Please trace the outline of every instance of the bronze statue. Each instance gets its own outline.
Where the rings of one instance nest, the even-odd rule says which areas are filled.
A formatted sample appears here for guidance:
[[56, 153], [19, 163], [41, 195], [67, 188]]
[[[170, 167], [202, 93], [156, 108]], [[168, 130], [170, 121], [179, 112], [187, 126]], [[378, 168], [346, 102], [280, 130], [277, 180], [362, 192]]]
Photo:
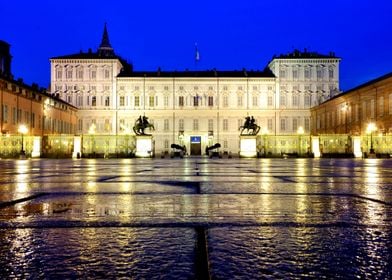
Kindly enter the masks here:
[[134, 131], [136, 135], [151, 135], [145, 133], [145, 129], [148, 128], [154, 130], [155, 130], [154, 126], [148, 122], [148, 117], [144, 116], [139, 116], [137, 120], [135, 122], [135, 126], [134, 124], [133, 131]]
[[[253, 116], [249, 117], [248, 115], [245, 119], [244, 125], [239, 128], [240, 132], [241, 130], [240, 135], [257, 135], [261, 127], [256, 124], [256, 121]], [[244, 132], [246, 129], [246, 133]]]

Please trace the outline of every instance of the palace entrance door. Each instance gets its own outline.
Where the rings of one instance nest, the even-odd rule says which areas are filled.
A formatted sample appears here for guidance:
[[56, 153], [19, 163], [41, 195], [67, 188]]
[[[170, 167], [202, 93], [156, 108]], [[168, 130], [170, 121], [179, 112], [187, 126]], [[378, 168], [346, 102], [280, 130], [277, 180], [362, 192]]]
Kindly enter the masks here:
[[190, 155], [201, 155], [201, 136], [191, 136], [190, 146]]

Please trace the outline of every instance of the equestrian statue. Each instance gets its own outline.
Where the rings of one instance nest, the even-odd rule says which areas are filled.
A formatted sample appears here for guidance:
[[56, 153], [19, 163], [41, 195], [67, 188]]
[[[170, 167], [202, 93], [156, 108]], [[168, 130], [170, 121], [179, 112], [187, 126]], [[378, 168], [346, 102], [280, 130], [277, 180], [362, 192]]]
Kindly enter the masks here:
[[[248, 115], [245, 119], [244, 125], [240, 126], [239, 130], [241, 131], [240, 134], [241, 135], [257, 135], [260, 129], [260, 126], [257, 125], [253, 116], [249, 117]], [[245, 132], [246, 129], [246, 134]]]
[[148, 117], [144, 116], [139, 116], [139, 117], [135, 122], [135, 126], [134, 124], [133, 130], [136, 135], [150, 135], [152, 134], [147, 134], [145, 133], [145, 129], [148, 128], [154, 130], [156, 130], [155, 129], [152, 123], [151, 125], [148, 120]]

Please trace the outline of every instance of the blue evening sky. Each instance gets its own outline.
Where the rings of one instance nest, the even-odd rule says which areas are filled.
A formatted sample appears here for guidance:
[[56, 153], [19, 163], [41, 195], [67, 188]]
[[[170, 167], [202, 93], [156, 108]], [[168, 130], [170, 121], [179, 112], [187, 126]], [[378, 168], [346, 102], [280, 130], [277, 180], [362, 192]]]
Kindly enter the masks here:
[[[193, 69], [202, 70], [215, 68], [219, 70], [263, 69], [275, 54], [287, 53], [295, 49], [314, 51], [326, 54], [332, 51], [341, 58], [340, 77], [341, 90], [346, 90], [392, 71], [392, 0], [379, 0], [281, 1], [247, 0], [237, 1], [205, 0], [153, 1], [145, 0], [85, 1], [79, 0], [57, 1], [48, 0], [44, 1], [1, 0], [0, 11], [0, 39], [10, 43], [13, 57], [12, 70], [16, 79], [22, 77], [26, 83], [37, 82], [40, 86], [47, 87], [50, 81], [49, 59], [52, 57], [76, 53], [91, 48], [95, 51], [100, 43], [104, 24], [107, 22], [110, 41], [116, 53], [133, 63], [135, 70], [156, 70], [159, 66], [163, 70], [178, 70]], [[195, 66], [195, 45], [196, 41], [200, 54], [200, 62]]]

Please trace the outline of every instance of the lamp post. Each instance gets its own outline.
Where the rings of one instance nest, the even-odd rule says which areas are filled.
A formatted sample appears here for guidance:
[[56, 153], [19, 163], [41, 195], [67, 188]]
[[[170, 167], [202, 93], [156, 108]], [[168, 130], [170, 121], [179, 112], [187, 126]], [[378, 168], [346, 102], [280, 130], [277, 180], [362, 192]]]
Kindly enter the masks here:
[[21, 156], [25, 156], [24, 143], [24, 133], [25, 135], [28, 131], [28, 129], [26, 125], [22, 124], [20, 125], [19, 126], [18, 131], [21, 135], [21, 149], [20, 154]]
[[367, 127], [367, 131], [366, 129], [367, 134], [370, 134], [370, 144], [371, 142], [369, 153], [370, 154], [374, 155], [375, 152], [373, 146], [373, 140], [372, 136], [373, 132], [377, 130], [377, 128], [375, 124], [373, 123], [369, 123]]
[[94, 154], [94, 135], [96, 131], [96, 127], [95, 123], [92, 123], [90, 127], [89, 128], [88, 133], [91, 137], [91, 153]]
[[298, 152], [299, 156], [301, 153], [301, 137], [304, 133], [304, 130], [302, 126], [300, 126], [299, 128], [298, 126], [297, 133], [299, 137]]
[[268, 156], [267, 155], [267, 146], [268, 148], [267, 141], [267, 136], [269, 132], [267, 128], [262, 128], [263, 141], [264, 157]]

